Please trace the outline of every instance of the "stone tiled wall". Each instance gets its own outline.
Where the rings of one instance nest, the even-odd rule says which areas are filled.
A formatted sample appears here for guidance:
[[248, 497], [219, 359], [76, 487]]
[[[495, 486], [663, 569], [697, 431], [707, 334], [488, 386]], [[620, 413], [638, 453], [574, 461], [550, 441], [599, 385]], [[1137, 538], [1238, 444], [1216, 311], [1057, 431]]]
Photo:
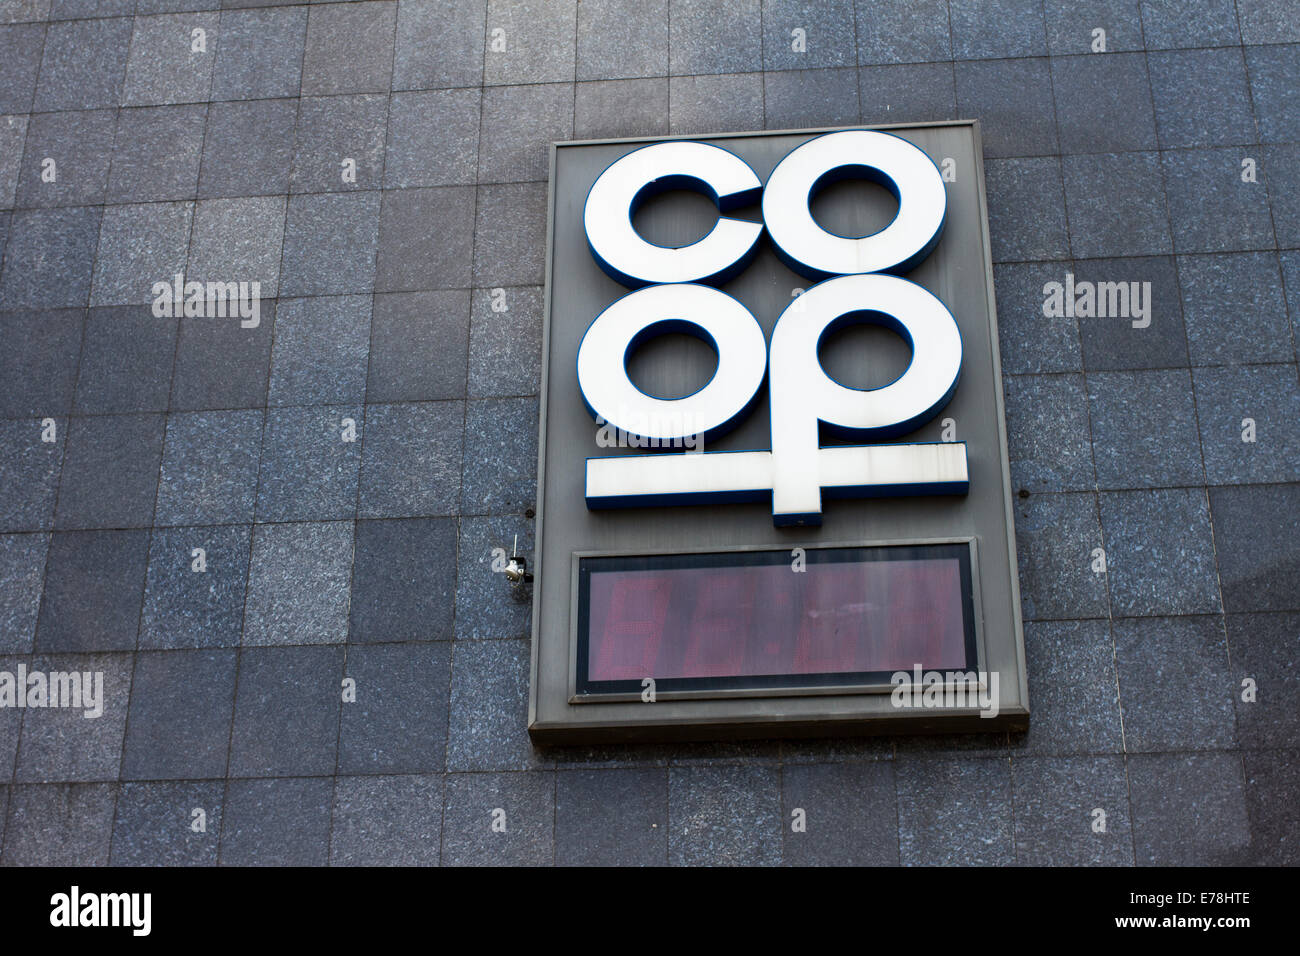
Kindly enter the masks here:
[[[103, 671], [106, 713], [0, 709], [0, 863], [1118, 863], [1300, 862], [1300, 781], [1300, 406], [1295, 329], [1300, 312], [1300, 7], [1296, 0], [950, 0], [786, 2], [779, 0], [414, 0], [300, 4], [242, 0], [0, 0], [0, 668]], [[949, 119], [982, 120], [1034, 719], [1027, 735], [563, 750], [535, 750], [525, 735], [529, 610], [490, 569], [492, 547], [532, 546], [548, 143], [553, 140]], [[261, 282], [260, 321], [153, 317], [151, 284], [175, 275]], [[1151, 282], [1153, 322], [1043, 316], [1043, 285], [1070, 272], [1080, 280]], [[504, 288], [509, 313], [492, 311], [491, 289]], [[791, 832], [793, 809], [807, 811], [807, 833]], [[340, 701], [345, 676], [357, 682], [357, 702]], [[191, 832], [192, 809], [206, 810], [206, 833]], [[189, 569], [195, 547], [205, 548], [207, 572]], [[1256, 420], [1256, 442], [1242, 442], [1242, 419]]]

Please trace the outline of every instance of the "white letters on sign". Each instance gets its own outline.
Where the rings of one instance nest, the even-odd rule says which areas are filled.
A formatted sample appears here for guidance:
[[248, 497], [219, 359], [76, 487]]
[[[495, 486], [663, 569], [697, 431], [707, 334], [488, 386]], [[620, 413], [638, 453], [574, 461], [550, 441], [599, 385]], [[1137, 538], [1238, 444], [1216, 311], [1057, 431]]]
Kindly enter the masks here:
[[[768, 380], [772, 419], [770, 450], [624, 456], [587, 459], [586, 498], [589, 509], [770, 499], [776, 525], [821, 524], [822, 493], [835, 497], [967, 493], [967, 452], [963, 442], [819, 446], [819, 423], [848, 439], [879, 440], [908, 434], [944, 408], [958, 385], [962, 352], [960, 332], [948, 308], [925, 288], [892, 274], [919, 265], [938, 243], [945, 221], [946, 193], [941, 174], [923, 151], [892, 133], [849, 131], [819, 136], [796, 148], [777, 165], [764, 188], [745, 162], [716, 146], [683, 142], [656, 144], [631, 152], [605, 170], [590, 190], [583, 218], [594, 258], [611, 277], [634, 290], [595, 318], [578, 348], [577, 373], [582, 397], [592, 415], [663, 448], [674, 439], [719, 436], [745, 418]], [[712, 287], [742, 272], [754, 256], [764, 225], [723, 217], [703, 240], [676, 250], [642, 241], [630, 224], [635, 205], [658, 190], [702, 187], [724, 211], [762, 196], [763, 220], [777, 253], [795, 272], [819, 281], [791, 303], [777, 320], [769, 350], [759, 323], [741, 303]], [[841, 326], [864, 321], [884, 323], [910, 343], [914, 357], [905, 373], [885, 387], [867, 390], [843, 387], [826, 374], [817, 355], [822, 338]], [[673, 331], [693, 333], [714, 347], [719, 369], [704, 389], [679, 399], [657, 399], [638, 390], [627, 377], [626, 358], [647, 338]], [[885, 185], [898, 199], [899, 212], [891, 224], [873, 235], [850, 239], [826, 232], [814, 221], [808, 205], [818, 190], [839, 179], [861, 175]]]

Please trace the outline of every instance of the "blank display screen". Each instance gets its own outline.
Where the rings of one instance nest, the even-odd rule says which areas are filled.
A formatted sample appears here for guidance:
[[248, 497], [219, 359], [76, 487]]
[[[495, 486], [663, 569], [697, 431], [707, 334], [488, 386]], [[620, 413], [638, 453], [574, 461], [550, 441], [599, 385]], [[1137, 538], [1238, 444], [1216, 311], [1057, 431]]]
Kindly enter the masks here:
[[579, 559], [579, 583], [577, 687], [579, 694], [640, 692], [644, 678], [654, 678], [657, 691], [802, 687], [880, 683], [899, 670], [974, 670], [976, 658], [969, 546], [962, 544], [810, 549], [797, 556], [788, 550]]

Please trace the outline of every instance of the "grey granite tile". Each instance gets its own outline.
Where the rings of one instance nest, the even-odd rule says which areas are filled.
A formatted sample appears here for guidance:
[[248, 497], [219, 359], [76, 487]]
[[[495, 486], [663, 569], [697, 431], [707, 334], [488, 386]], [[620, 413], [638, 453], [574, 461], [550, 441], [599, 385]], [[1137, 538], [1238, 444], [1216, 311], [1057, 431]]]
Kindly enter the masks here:
[[73, 408], [79, 414], [167, 410], [178, 323], [174, 318], [156, 318], [148, 305], [94, 308], [87, 314], [82, 358], [80, 362]]
[[248, 102], [214, 103], [209, 107], [204, 156], [198, 186], [199, 197], [240, 196], [282, 194], [288, 191], [294, 153], [297, 104], [291, 99], [267, 99]]
[[1093, 551], [1103, 545], [1095, 497], [1090, 494], [1048, 494], [1018, 498], [1015, 507], [1015, 527], [1023, 609], [1027, 619], [1099, 618], [1107, 615], [1105, 574], [1093, 571]]
[[1121, 757], [1066, 756], [1017, 759], [1013, 763], [1016, 859], [1019, 864], [1034, 866], [1132, 866], [1134, 861], [1125, 764]]
[[1300, 359], [1300, 251], [1282, 251], [1279, 256], [1287, 295], [1287, 304], [1291, 319], [1293, 341], [1296, 343], [1296, 356]]
[[1089, 54], [1054, 58], [1051, 62], [1052, 78], [1061, 147], [1064, 152], [1101, 152], [1152, 149], [1158, 146], [1145, 53], [1120, 53], [1104, 56]]
[[1106, 538], [1106, 556], [1113, 614], [1117, 616], [1208, 613], [1220, 611], [1214, 547], [1205, 492], [1200, 488], [1102, 493], [1101, 498], [1102, 523]]
[[291, 296], [373, 292], [379, 230], [380, 196], [379, 192], [364, 192], [353, 195], [294, 196], [289, 202], [283, 252], [281, 294]]
[[203, 148], [207, 106], [201, 104], [135, 108], [121, 110], [118, 117], [112, 166], [105, 196], [109, 202], [133, 202], [192, 199], [196, 194]]
[[226, 788], [220, 844], [220, 863], [229, 866], [323, 866], [329, 862], [329, 835], [334, 786], [331, 778], [292, 778], [259, 780], [231, 780]]
[[749, 866], [781, 864], [783, 855], [783, 833], [781, 775], [778, 768], [745, 765], [671, 767], [668, 782], [668, 859], [670, 865]]
[[810, 866], [893, 866], [899, 864], [899, 840], [894, 762], [878, 761], [787, 766], [782, 773], [783, 807], [784, 861], [787, 865]]
[[785, 129], [853, 125], [859, 122], [858, 71], [854, 67], [817, 70], [792, 70], [765, 73], [764, 78], [764, 100], [765, 126], [769, 129]]
[[[12, 780], [24, 711], [17, 708], [0, 708], [0, 784], [6, 784]], [[29, 665], [30, 657], [0, 657], [0, 669], [16, 676], [20, 667]], [[2, 839], [3, 820], [0, 820], [0, 839]], [[0, 785], [0, 791], [5, 791], [5, 787]]]
[[15, 114], [30, 112], [47, 27], [42, 23], [23, 23], [0, 27], [0, 114]]
[[1075, 283], [1093, 283], [1092, 291], [1097, 297], [1092, 309], [1095, 315], [1078, 318], [1084, 365], [1089, 371], [1140, 368], [1182, 367], [1189, 363], [1178, 274], [1172, 257], [1145, 258], [1090, 260], [1075, 263]]
[[577, 6], [576, 74], [578, 80], [601, 80], [639, 77], [664, 76], [668, 74], [669, 0], [585, 0]]
[[1061, 165], [1057, 157], [1023, 159], [991, 160], [985, 166], [991, 248], [993, 262], [1063, 259], [1069, 255]]
[[1015, 851], [1012, 827], [1012, 777], [1009, 760], [918, 756], [901, 754], [895, 762], [898, 787], [900, 857], [903, 865], [1004, 865], [1014, 862]]
[[469, 293], [463, 290], [377, 295], [374, 300], [370, 357], [366, 395], [369, 401], [403, 401], [460, 398], [465, 394], [466, 362], [469, 316]]
[[485, 85], [568, 81], [573, 79], [575, 68], [575, 48], [576, 0], [553, 0], [545, 3], [527, 0], [488, 0], [486, 21], [487, 41], [483, 81]]
[[1273, 248], [1274, 239], [1268, 204], [1266, 177], [1268, 164], [1259, 163], [1256, 182], [1243, 182], [1243, 150], [1239, 148], [1182, 150], [1162, 153], [1166, 193], [1175, 249], [1179, 253], [1232, 251]]
[[1056, 153], [1058, 142], [1052, 92], [1052, 73], [1047, 58], [958, 62], [955, 67], [956, 92], [958, 113], [963, 116], [974, 116], [980, 118], [985, 155], [990, 157], [1029, 156]]
[[[1221, 485], [1289, 481], [1300, 481], [1300, 392], [1295, 364], [1193, 370], [1196, 392], [1201, 441], [1208, 483]], [[1247, 442], [1249, 422], [1253, 422], [1253, 440]]]
[[1129, 753], [1227, 749], [1236, 745], [1233, 687], [1222, 618], [1215, 616], [1118, 620], [1114, 625], [1116, 658], [1121, 690], [1126, 749]]
[[[345, 192], [380, 188], [385, 159], [384, 148], [388, 113], [388, 97], [380, 95], [301, 98], [299, 102], [292, 186], [294, 192]], [[352, 160], [354, 166], [344, 167], [345, 160]]]
[[1237, 0], [1236, 5], [1242, 40], [1247, 44], [1300, 42], [1300, 5], [1294, 0]]
[[[50, 682], [50, 701], [54, 699], [54, 682], [73, 687], [79, 678], [83, 692], [78, 706], [73, 689], [72, 706], [31, 707], [30, 691], [14, 773], [15, 783], [80, 782], [117, 779], [123, 751], [123, 737], [132, 685], [132, 654], [61, 655], [35, 656], [29, 662], [29, 673], [42, 672]], [[95, 691], [88, 700], [89, 684]]]
[[500, 289], [477, 289], [473, 292], [470, 328], [468, 386], [471, 397], [511, 396], [537, 393], [539, 389], [543, 309], [541, 289], [534, 287], [498, 288]]
[[673, 134], [702, 134], [714, 132], [757, 130], [763, 128], [763, 77], [757, 73], [671, 77], [669, 87], [669, 111], [670, 129]]
[[451, 645], [410, 643], [354, 647], [349, 650], [344, 674], [356, 682], [356, 700], [343, 703], [340, 734], [338, 773], [413, 773], [440, 772], [444, 767], [448, 725], [448, 697]]
[[282, 300], [277, 314], [268, 399], [269, 405], [340, 404], [360, 402], [366, 397], [366, 373], [371, 333], [371, 298], [360, 295]]
[[1092, 53], [1098, 38], [1093, 32], [1099, 28], [1105, 31], [1105, 52], [1110, 53], [1143, 49], [1143, 32], [1138, 0], [1046, 0], [1044, 7], [1049, 50], [1052, 55]]
[[390, 103], [384, 187], [418, 187], [471, 184], [475, 182], [478, 157], [479, 125], [481, 92], [475, 89], [456, 89], [394, 94]]
[[721, 74], [759, 71], [763, 69], [761, 15], [760, 0], [669, 0], [669, 73], [674, 76], [708, 74]]
[[439, 774], [416, 775], [336, 777], [331, 834], [330, 863], [335, 866], [436, 866], [440, 863], [441, 828], [444, 799], [443, 777]]
[[830, 0], [820, 3], [803, 0], [762, 0], [763, 44], [763, 65], [766, 70], [786, 70], [852, 66], [856, 64], [855, 13], [852, 0]]
[[1002, 372], [1007, 375], [1078, 371], [1081, 367], [1078, 322], [1074, 316], [1045, 315], [1050, 283], [1064, 283], [1073, 266], [1067, 262], [1055, 263], [1010, 263], [994, 266], [994, 283], [997, 295], [997, 316]]
[[461, 512], [467, 514], [498, 513], [520, 513], [533, 506], [536, 498], [536, 479], [538, 402], [533, 398], [476, 400], [469, 402], [466, 414], [464, 468], [461, 486]]
[[1147, 56], [1161, 145], [1166, 148], [1176, 147], [1255, 143], [1256, 135], [1242, 52], [1239, 48], [1154, 52]]
[[360, 427], [363, 416], [361, 406], [313, 406], [268, 409], [263, 437], [258, 487], [257, 518], [266, 521], [295, 521], [351, 518], [355, 516], [358, 478], [364, 436]]
[[315, 4], [310, 7], [302, 69], [302, 93], [306, 95], [387, 92], [392, 78], [397, 2], [373, 2], [362, 4]]
[[485, 183], [539, 181], [547, 178], [551, 143], [571, 139], [573, 132], [574, 83], [550, 83], [548, 84], [490, 87], [483, 91], [481, 127], [478, 156], [478, 182]]
[[116, 805], [110, 861], [111, 866], [211, 866], [216, 864], [220, 837], [224, 785], [218, 782], [182, 782], [178, 783], [128, 783], [121, 786]]
[[153, 285], [160, 281], [170, 281], [174, 275], [184, 271], [194, 205], [189, 202], [164, 203], [146, 203], [105, 207], [95, 259], [95, 268], [90, 301], [91, 305], [142, 304], [154, 301]]
[[143, 530], [59, 532], [51, 537], [43, 598], [34, 648], [39, 652], [63, 652], [129, 650], [135, 649], [148, 551], [148, 532]]
[[297, 96], [299, 92], [308, 14], [308, 6], [293, 6], [275, 9], [228, 10], [222, 12], [220, 24], [220, 42], [213, 75], [212, 96], [213, 100], [250, 100], [276, 97]]
[[1003, 381], [1006, 410], [1008, 451], [1013, 485], [1033, 492], [1092, 489], [1095, 485], [1091, 446], [1088, 436], [1088, 408], [1082, 375], [1051, 375], [1047, 376], [1006, 376]]
[[359, 518], [450, 515], [459, 511], [463, 437], [464, 405], [460, 401], [366, 406], [366, 438], [362, 465]]
[[285, 220], [286, 198], [268, 197], [211, 199], [198, 202], [195, 209], [193, 235], [190, 243], [187, 280], [261, 283], [254, 295], [273, 299], [277, 293]]
[[1182, 866], [1216, 866], [1240, 864], [1246, 861], [1250, 840], [1241, 757], [1228, 753], [1132, 755], [1128, 760], [1132, 823], [1138, 865]]
[[1071, 248], [1076, 256], [1087, 258], [1156, 255], [1172, 252], [1159, 155], [1154, 153], [1130, 153], [1066, 156], [1062, 162], [1066, 199], [1069, 215]]
[[50, 539], [49, 533], [0, 534], [0, 653], [13, 654], [26, 654], [31, 652], [45, 575], [46, 560]]
[[[0, 531], [31, 531], [51, 528], [59, 479], [66, 442], [67, 419], [29, 419], [0, 422], [0, 441], [6, 449], [6, 454], [0, 457]], [[42, 441], [43, 434], [55, 438], [52, 442]]]
[[669, 127], [669, 79], [662, 77], [653, 78], [608, 80], [577, 83], [576, 88], [574, 137], [578, 139], [594, 139], [667, 135]]
[[101, 209], [92, 206], [62, 209], [18, 211], [11, 218], [0, 288], [0, 309], [82, 307], [87, 304], [101, 219]]
[[[219, 14], [214, 12], [157, 15], [135, 18], [122, 95], [123, 105], [133, 106], [172, 103], [200, 102], [209, 99], [218, 39]], [[204, 31], [202, 37], [195, 35], [196, 30]]]
[[1141, 0], [1144, 37], [1149, 49], [1231, 46], [1239, 42], [1234, 5], [1230, 0]]
[[278, 776], [312, 774], [331, 774], [335, 771], [344, 656], [342, 647], [276, 647], [245, 649], [241, 652], [228, 773], [232, 776]]
[[457, 526], [453, 519], [359, 520], [355, 532], [355, 557], [352, 571], [349, 642], [450, 641], [458, 576], [456, 550]]
[[948, 3], [943, 0], [883, 0], [855, 0], [859, 65], [885, 63], [932, 62], [952, 59]]
[[1178, 257], [1178, 267], [1191, 361], [1193, 365], [1214, 365], [1289, 360], [1293, 353], [1291, 331], [1287, 319], [1278, 260], [1274, 253], [1244, 253], [1228, 255]]
[[1185, 368], [1094, 373], [1088, 377], [1088, 403], [1092, 421], [1093, 451], [1099, 487], [1125, 489], [1195, 485], [1204, 480], [1196, 422], [1196, 411], [1190, 374]]
[[[280, 645], [337, 644], [346, 641], [350, 576], [353, 559], [353, 522], [336, 522], [257, 525], [254, 532], [245, 619], [244, 645]], [[263, 655], [262, 661], [280, 660], [305, 666], [307, 660], [330, 661], [329, 657], [286, 658]]]
[[445, 288], [468, 287], [473, 249], [473, 236], [470, 230], [475, 208], [475, 189], [469, 186], [385, 191], [381, 218], [375, 284], [376, 291], [390, 292]]
[[959, 60], [986, 58], [1005, 58], [1043, 55], [1047, 54], [1045, 27], [1041, 5], [1024, 4], [1018, 0], [949, 0], [949, 9], [953, 58]]
[[629, 769], [616, 769], [564, 771], [556, 774], [555, 843], [555, 863], [568, 866], [664, 866], [667, 861], [667, 772], [661, 769]]
[[[1288, 183], [1294, 182], [1300, 174], [1300, 145], [1289, 145], [1264, 147], [1261, 151], [1263, 155], [1262, 165], [1270, 175], [1269, 197], [1277, 243], [1282, 248], [1294, 248], [1300, 245], [1300, 201], [1296, 197], [1296, 191], [1287, 187]], [[1268, 246], [1266, 233], [1263, 238], [1263, 245]]]
[[474, 639], [526, 638], [530, 635], [532, 588], [527, 586], [512, 586], [500, 570], [516, 547], [531, 568], [534, 558], [534, 536], [532, 520], [511, 516], [461, 517], [456, 580], [456, 609], [455, 628], [457, 640]]
[[1300, 542], [1292, 535], [1261, 535], [1261, 521], [1276, 525], [1300, 511], [1300, 484], [1213, 489], [1210, 494], [1216, 549], [1226, 611], [1297, 610], [1295, 582], [1300, 574]]
[[[400, 0], [396, 20], [396, 44], [391, 88], [398, 90], [480, 86], [483, 76], [486, 0]], [[432, 49], [438, 50], [437, 56], [429, 55]]]
[[172, 384], [171, 403], [172, 410], [219, 409], [259, 407], [265, 404], [275, 305], [274, 299], [254, 300], [255, 315], [248, 319], [229, 316], [225, 318], [188, 317], [181, 319], [175, 371]]
[[952, 63], [928, 63], [924, 64], [899, 64], [861, 67], [859, 71], [859, 96], [861, 116], [864, 123], [918, 122], [956, 118], [957, 114], [954, 69]]
[[1013, 754], [1018, 763], [1019, 754], [1067, 756], [1086, 753], [1094, 754], [1119, 753], [1125, 750], [1112, 634], [1106, 620], [1030, 622], [1025, 629], [1026, 667], [1033, 693], [1031, 725], [1025, 734], [1012, 734]]
[[1253, 862], [1263, 865], [1280, 865], [1295, 866], [1300, 859], [1300, 843], [1297, 839], [1300, 823], [1296, 815], [1296, 803], [1292, 797], [1300, 785], [1300, 754], [1293, 750], [1256, 753], [1248, 751], [1243, 758], [1246, 789], [1246, 800], [1250, 826]]
[[9, 804], [4, 849], [0, 862], [8, 866], [80, 866], [105, 865], [108, 861], [117, 785], [109, 783], [69, 784], [13, 786], [9, 790]]
[[0, 7], [0, 23], [37, 22], [42, 22], [49, 18], [51, 4], [51, 0], [6, 0]]
[[[1271, 613], [1267, 614], [1228, 614], [1226, 620], [1227, 637], [1232, 667], [1228, 684], [1235, 703], [1238, 743], [1246, 749], [1293, 747], [1300, 734], [1300, 673], [1296, 666], [1300, 641], [1300, 615], [1293, 613]], [[1253, 692], [1248, 700], [1244, 684], [1248, 679], [1253, 681]]]
[[136, 4], [135, 0], [53, 0], [49, 16], [50, 20], [77, 20], [89, 18], [129, 15], [134, 11]]
[[150, 558], [140, 628], [139, 647], [144, 649], [236, 647], [240, 646], [251, 540], [250, 525], [228, 525], [216, 527], [155, 528], [150, 541]]
[[[14, 205], [26, 135], [29, 124], [29, 117], [25, 115], [20, 116], [8, 115], [0, 118], [0, 209], [8, 210]], [[9, 216], [6, 212], [0, 219], [0, 240], [7, 239]]]
[[204, 649], [141, 653], [137, 655], [129, 720], [121, 770], [123, 779], [163, 780], [221, 778], [226, 774], [237, 670], [237, 651]]
[[548, 762], [534, 749], [527, 733], [529, 642], [520, 640], [486, 641], [457, 641], [454, 646], [446, 768], [450, 771], [498, 771], [535, 769]]
[[446, 796], [442, 832], [442, 866], [536, 866], [553, 864], [555, 857], [555, 774], [550, 772], [451, 774], [446, 779]]
[[5, 343], [0, 352], [0, 378], [8, 386], [0, 392], [0, 416], [11, 418], [68, 414], [72, 404], [82, 341], [85, 313], [79, 309], [51, 311], [21, 311], [0, 313], [0, 339]]
[[539, 183], [480, 186], [477, 192], [473, 274], [474, 286], [489, 287], [541, 284], [544, 275], [547, 204], [545, 187]]
[[164, 426], [162, 414], [142, 414], [79, 418], [73, 419], [68, 426], [68, 444], [62, 472], [55, 522], [58, 528], [113, 528], [146, 527], [151, 525], [158, 481]]
[[18, 207], [41, 207], [97, 204], [103, 201], [112, 157], [117, 110], [109, 109], [35, 114], [28, 123], [22, 162], [14, 201]]
[[40, 71], [32, 108], [39, 111], [112, 107], [119, 105], [134, 22], [129, 18], [82, 20], [50, 24], [46, 32]]

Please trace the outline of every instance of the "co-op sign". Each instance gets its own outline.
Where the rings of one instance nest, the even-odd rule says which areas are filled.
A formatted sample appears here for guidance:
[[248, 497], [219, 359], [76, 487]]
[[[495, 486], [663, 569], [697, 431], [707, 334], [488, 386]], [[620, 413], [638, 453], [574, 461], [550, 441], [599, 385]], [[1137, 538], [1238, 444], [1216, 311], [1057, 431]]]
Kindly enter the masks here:
[[[553, 152], [540, 453], [530, 729], [537, 738], [575, 741], [910, 729], [991, 729], [958, 704], [941, 713], [901, 713], [888, 697], [890, 672], [947, 668], [1002, 675], [992, 687], [1003, 726], [1022, 726], [1028, 714], [978, 125], [973, 123], [943, 123], [875, 130], [729, 135], [683, 140], [557, 144]], [[860, 322], [894, 331], [911, 353], [903, 372], [879, 387], [851, 387], [822, 364], [838, 330]], [[718, 210], [701, 239], [677, 248], [648, 241], [634, 223], [639, 207], [657, 194], [684, 189], [702, 193]], [[704, 386], [682, 397], [659, 397], [674, 367], [700, 361], [698, 353], [659, 352], [659, 365], [628, 372], [635, 355], [672, 332], [703, 339], [717, 360]], [[865, 235], [824, 227], [818, 219], [853, 220], [854, 205], [871, 205], [886, 225]], [[836, 191], [831, 210], [811, 208], [818, 193], [843, 180], [868, 180], [885, 190]], [[592, 419], [633, 439], [613, 450], [593, 437]]]

